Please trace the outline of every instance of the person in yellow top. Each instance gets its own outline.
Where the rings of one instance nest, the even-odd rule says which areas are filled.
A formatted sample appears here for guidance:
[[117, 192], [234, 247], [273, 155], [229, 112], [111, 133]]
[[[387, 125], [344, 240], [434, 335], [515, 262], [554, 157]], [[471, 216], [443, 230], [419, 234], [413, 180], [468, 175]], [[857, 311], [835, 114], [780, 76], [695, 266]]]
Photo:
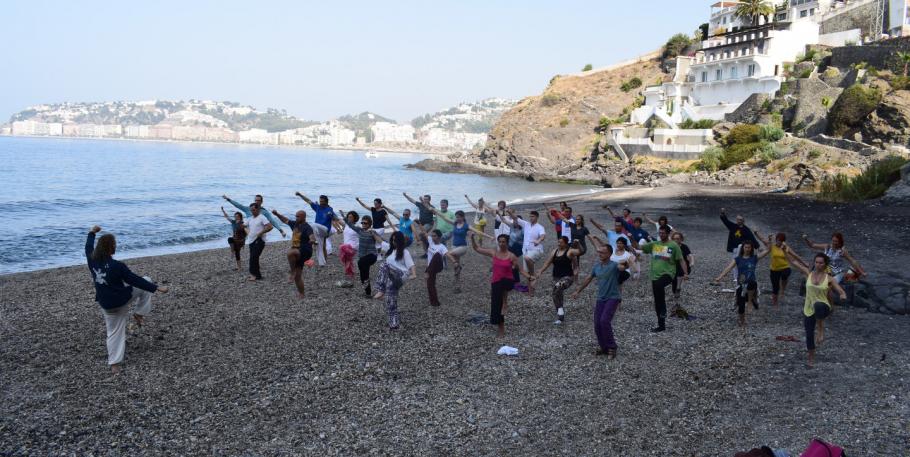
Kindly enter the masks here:
[[807, 276], [805, 301], [803, 310], [806, 339], [808, 354], [807, 366], [811, 368], [814, 364], [816, 346], [824, 341], [824, 320], [830, 315], [833, 310], [828, 298], [829, 289], [836, 291], [842, 300], [846, 300], [846, 294], [843, 289], [827, 271], [830, 260], [825, 253], [817, 253], [814, 258], [814, 268], [810, 268], [790, 251], [787, 251], [790, 258], [794, 260], [793, 264]]
[[768, 234], [767, 239], [760, 234], [758, 230], [755, 230], [755, 235], [765, 246], [770, 252], [771, 261], [770, 264], [770, 278], [772, 286], [772, 305], [776, 307], [784, 302], [784, 295], [791, 273], [790, 262], [787, 256], [788, 253], [796, 257], [800, 262], [804, 263], [802, 259], [786, 244], [786, 233], [779, 232], [774, 236], [772, 242], [772, 236]]

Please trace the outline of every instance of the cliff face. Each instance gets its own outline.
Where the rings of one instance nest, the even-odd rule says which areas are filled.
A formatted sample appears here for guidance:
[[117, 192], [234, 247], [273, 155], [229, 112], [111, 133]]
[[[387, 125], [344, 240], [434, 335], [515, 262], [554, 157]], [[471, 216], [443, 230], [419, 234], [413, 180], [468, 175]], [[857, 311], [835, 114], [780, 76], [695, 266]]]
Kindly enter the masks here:
[[[552, 174], [567, 168], [578, 167], [582, 159], [588, 156], [597, 137], [595, 130], [601, 117], [615, 118], [622, 114], [624, 108], [629, 107], [644, 87], [667, 79], [671, 76], [663, 72], [657, 59], [638, 62], [610, 70], [588, 72], [582, 76], [562, 76], [555, 78], [542, 94], [525, 98], [504, 114], [491, 130], [486, 146], [474, 159], [486, 165], [509, 168], [518, 171], [545, 174]], [[621, 90], [622, 85], [634, 78], [640, 79], [642, 86], [626, 91]]]

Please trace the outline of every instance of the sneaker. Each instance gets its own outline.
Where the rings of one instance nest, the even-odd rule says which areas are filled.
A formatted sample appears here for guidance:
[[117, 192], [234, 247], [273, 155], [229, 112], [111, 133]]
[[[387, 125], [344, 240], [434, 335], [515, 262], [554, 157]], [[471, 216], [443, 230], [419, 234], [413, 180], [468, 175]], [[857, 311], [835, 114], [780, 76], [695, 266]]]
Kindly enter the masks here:
[[560, 318], [558, 318], [552, 323], [555, 325], [561, 325], [563, 322], [564, 321]]
[[655, 328], [652, 328], [650, 331], [653, 333], [657, 333], [665, 331], [667, 329], [663, 326], [659, 326]]

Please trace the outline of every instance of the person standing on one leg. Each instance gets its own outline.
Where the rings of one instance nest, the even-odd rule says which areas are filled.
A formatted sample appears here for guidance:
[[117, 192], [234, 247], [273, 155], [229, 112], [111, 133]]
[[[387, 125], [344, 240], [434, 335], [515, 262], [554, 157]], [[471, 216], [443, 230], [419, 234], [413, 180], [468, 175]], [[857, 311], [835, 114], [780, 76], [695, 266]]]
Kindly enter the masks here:
[[[254, 203], [258, 205], [261, 213], [265, 216], [269, 223], [273, 225], [273, 227], [279, 227], [279, 225], [269, 212], [269, 210], [263, 207], [263, 195], [257, 194], [254, 199]], [[247, 217], [252, 217], [250, 206], [243, 205], [231, 199], [227, 195], [221, 196], [232, 205], [242, 212]], [[279, 232], [283, 238], [286, 236], [285, 232], [279, 228]]]
[[790, 249], [786, 242], [786, 234], [782, 232], [777, 233], [773, 238], [769, 234], [766, 240], [756, 229], [755, 233], [757, 237], [765, 246], [769, 251], [771, 257], [770, 266], [770, 279], [772, 286], [772, 303], [774, 307], [783, 304], [785, 292], [789, 278], [792, 272], [788, 254], [795, 256], [801, 262], [805, 263], [797, 254]]
[[[479, 198], [476, 204], [465, 193], [465, 197], [469, 204], [474, 208], [475, 212], [473, 218], [473, 228], [476, 232], [483, 233], [487, 237], [485, 233], [485, 228], [487, 224], [486, 217], [486, 213], [488, 209], [483, 198]], [[483, 238], [481, 238], [478, 243], [480, 247], [483, 247]]]
[[745, 327], [745, 313], [748, 303], [755, 309], [758, 310], [757, 297], [757, 291], [758, 289], [756, 273], [758, 261], [769, 253], [766, 250], [756, 255], [754, 244], [749, 240], [744, 240], [738, 254], [712, 283], [719, 284], [723, 277], [735, 268], [738, 273], [737, 282], [738, 286], [735, 292], [735, 301], [739, 317], [738, 320], [739, 327]]
[[384, 208], [382, 200], [379, 198], [374, 198], [372, 207], [367, 206], [364, 202], [359, 199], [359, 197], [355, 197], [355, 199], [360, 205], [371, 213], [373, 232], [380, 236], [384, 236], [386, 223], [387, 221], [388, 211]]
[[[543, 245], [546, 234], [544, 227], [538, 223], [539, 215], [538, 211], [530, 211], [528, 221], [516, 217], [513, 210], [509, 208], [508, 212], [509, 216], [504, 217], [504, 221], [510, 224], [517, 222], [522, 227], [523, 237], [523, 248], [522, 258], [525, 268], [531, 277], [536, 277], [534, 263], [544, 255], [544, 250]], [[532, 297], [534, 293], [534, 280], [529, 281], [529, 293]]]
[[[444, 222], [451, 227], [452, 241], [453, 248], [449, 251], [455, 260], [453, 263], [455, 272], [456, 293], [461, 291], [461, 276], [462, 266], [461, 257], [467, 253], [467, 236], [469, 232], [478, 234], [484, 237], [490, 237], [469, 227], [466, 221], [464, 212], [459, 210], [455, 214], [454, 220], [449, 219], [444, 213], [434, 210], [438, 222]], [[443, 239], [446, 235], [443, 231]]]
[[108, 361], [112, 373], [119, 374], [124, 356], [126, 341], [126, 330], [130, 315], [130, 305], [134, 304], [133, 316], [137, 326], [141, 327], [144, 319], [152, 310], [151, 298], [154, 293], [167, 293], [169, 288], [153, 284], [150, 277], [140, 277], [134, 273], [123, 263], [113, 259], [116, 249], [116, 240], [113, 234], [102, 235], [95, 246], [96, 234], [102, 230], [99, 226], [94, 226], [88, 233], [85, 245], [86, 260], [95, 288], [95, 300], [100, 306], [106, 324]]
[[329, 204], [329, 198], [325, 195], [320, 195], [318, 204], [314, 202], [301, 193], [296, 191], [295, 195], [301, 198], [308, 204], [315, 213], [313, 228], [316, 237], [317, 245], [317, 264], [325, 267], [328, 255], [331, 253], [331, 242], [330, 238], [332, 231], [332, 223], [335, 216], [334, 209]]
[[[666, 315], [666, 287], [670, 285], [676, 273], [677, 263], [682, 260], [682, 252], [678, 245], [669, 239], [670, 228], [666, 225], [659, 227], [659, 241], [648, 242], [641, 246], [642, 251], [650, 256], [650, 277], [652, 284], [652, 291], [654, 296], [655, 310], [659, 325], [650, 331], [654, 332], [662, 332], [666, 329], [665, 325]], [[688, 270], [684, 270], [682, 280], [688, 280]]]
[[[754, 248], [760, 244], [749, 227], [745, 225], [745, 221], [743, 216], [739, 215], [735, 216], [735, 223], [730, 221], [727, 217], [725, 208], [721, 208], [720, 213], [720, 218], [722, 222], [728, 230], [728, 237], [726, 247], [727, 252], [735, 259], [739, 254], [739, 247], [744, 241], [748, 240], [752, 243]], [[738, 279], [739, 275], [734, 268], [733, 272], [734, 282]]]
[[509, 236], [502, 234], [496, 238], [496, 249], [490, 249], [479, 247], [475, 236], [472, 232], [471, 237], [472, 248], [478, 253], [492, 258], [491, 295], [490, 323], [498, 326], [498, 337], [504, 336], [504, 317], [507, 312], [508, 303], [507, 298], [514, 285], [513, 274], [513, 269], [519, 270], [521, 274], [527, 275], [522, 266], [519, 258], [508, 250]]
[[791, 254], [795, 266], [807, 276], [806, 285], [806, 293], [803, 312], [806, 343], [808, 353], [807, 366], [813, 368], [815, 360], [816, 346], [823, 342], [825, 330], [823, 321], [832, 314], [833, 309], [828, 297], [830, 291], [832, 290], [838, 293], [841, 300], [847, 300], [846, 292], [837, 282], [834, 277], [827, 273], [829, 265], [829, 257], [825, 254], [819, 253], [814, 256], [814, 267], [811, 271], [801, 260]]
[[402, 232], [396, 231], [390, 236], [389, 248], [385, 255], [385, 260], [380, 267], [376, 281], [376, 293], [373, 298], [377, 299], [385, 298], [388, 317], [388, 323], [390, 330], [398, 330], [400, 326], [400, 319], [398, 311], [398, 297], [400, 291], [407, 279], [416, 279], [415, 265], [411, 255], [407, 248], [406, 238]]
[[281, 221], [291, 227], [292, 231], [291, 247], [287, 255], [292, 279], [296, 286], [298, 293], [298, 297], [301, 299], [305, 298], [305, 289], [302, 274], [305, 263], [310, 260], [313, 254], [313, 247], [316, 243], [314, 232], [311, 226], [306, 221], [306, 213], [302, 210], [298, 210], [295, 214], [295, 219], [292, 220], [280, 214], [276, 209], [271, 212]]
[[617, 263], [611, 260], [613, 252], [608, 244], [598, 249], [599, 262], [595, 263], [589, 276], [571, 296], [573, 300], [577, 299], [580, 293], [596, 278], [598, 282], [598, 288], [594, 313], [594, 321], [595, 333], [600, 347], [599, 354], [606, 354], [611, 359], [615, 358], [617, 347], [612, 326], [612, 320], [621, 303], [622, 298], [620, 285], [622, 281], [620, 273], [624, 272], [629, 267], [625, 262]]
[[411, 218], [411, 213], [410, 209], [404, 209], [400, 215], [392, 209], [384, 205], [383, 209], [387, 210], [388, 214], [398, 219], [397, 228], [406, 238], [406, 247], [408, 247], [414, 242], [414, 235], [412, 227], [413, 221]]
[[403, 193], [403, 195], [406, 199], [417, 207], [418, 211], [417, 223], [421, 226], [423, 233], [428, 234], [432, 232], [436, 227], [436, 222], [434, 214], [432, 211], [431, 196], [427, 195], [420, 197], [420, 201], [417, 201], [410, 197], [407, 193]]
[[438, 275], [445, 267], [445, 259], [447, 258], [454, 263], [456, 260], [442, 241], [442, 233], [438, 230], [434, 230], [429, 234], [423, 232], [423, 227], [419, 224], [414, 225], [415, 235], [424, 245], [427, 252], [426, 282], [428, 294], [429, 302], [431, 306], [440, 306], [436, 281]]
[[[691, 274], [695, 259], [689, 247], [684, 242], [684, 233], [677, 231], [672, 233], [671, 239], [681, 248], [683, 260], [677, 263], [676, 274], [673, 279], [672, 288], [674, 303], [671, 315], [682, 318], [688, 318], [688, 312], [684, 309], [680, 303], [682, 284], [681, 278], [684, 270]], [[685, 270], [683, 267], [682, 263], [685, 263]]]
[[372, 228], [373, 221], [371, 217], [366, 215], [362, 216], [359, 227], [342, 214], [342, 218], [350, 229], [356, 232], [358, 236], [358, 259], [357, 263], [360, 276], [360, 280], [366, 297], [372, 297], [372, 289], [370, 281], [370, 267], [377, 262], [378, 252]]
[[243, 214], [239, 211], [234, 213], [234, 220], [230, 219], [223, 207], [221, 207], [223, 215], [227, 221], [231, 224], [232, 230], [232, 236], [227, 239], [228, 243], [234, 255], [236, 263], [236, 268], [234, 269], [240, 271], [241, 265], [241, 251], [245, 243], [245, 240], [248, 234], [246, 230], [243, 218]]
[[[538, 274], [533, 276], [535, 282], [539, 274], [543, 274], [552, 264], [553, 268], [552, 301], [556, 309], [556, 319], [553, 324], [562, 324], [565, 318], [564, 301], [564, 293], [573, 283], [574, 276], [573, 259], [577, 258], [580, 254], [580, 250], [570, 248], [568, 237], [564, 236], [560, 236], [556, 248], [543, 266]], [[564, 229], [564, 233], [569, 229]]]
[[260, 268], [259, 260], [265, 246], [264, 236], [274, 228], [260, 211], [260, 207], [255, 203], [251, 203], [250, 208], [252, 217], [250, 217], [246, 224], [250, 249], [249, 273], [250, 273], [249, 281], [255, 281], [263, 279]]

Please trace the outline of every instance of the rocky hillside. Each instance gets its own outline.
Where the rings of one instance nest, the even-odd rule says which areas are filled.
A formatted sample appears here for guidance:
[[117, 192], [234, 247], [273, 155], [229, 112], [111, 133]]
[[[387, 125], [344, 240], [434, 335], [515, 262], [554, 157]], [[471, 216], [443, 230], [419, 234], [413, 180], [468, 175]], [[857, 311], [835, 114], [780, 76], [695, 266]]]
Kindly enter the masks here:
[[525, 98], [504, 114], [490, 132], [485, 149], [477, 157], [482, 164], [532, 172], [538, 169], [551, 169], [558, 164], [574, 164], [590, 154], [592, 147], [599, 139], [595, 131], [601, 119], [618, 117], [635, 102], [642, 87], [662, 81], [671, 76], [661, 70], [660, 61], [654, 58], [606, 71], [594, 71], [578, 76], [556, 76], [542, 94]]

